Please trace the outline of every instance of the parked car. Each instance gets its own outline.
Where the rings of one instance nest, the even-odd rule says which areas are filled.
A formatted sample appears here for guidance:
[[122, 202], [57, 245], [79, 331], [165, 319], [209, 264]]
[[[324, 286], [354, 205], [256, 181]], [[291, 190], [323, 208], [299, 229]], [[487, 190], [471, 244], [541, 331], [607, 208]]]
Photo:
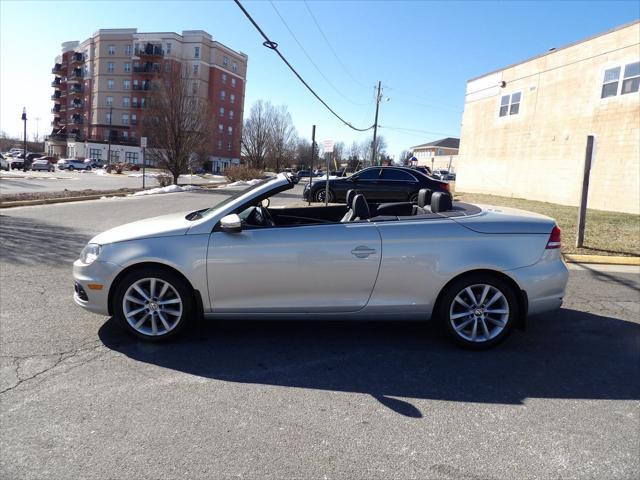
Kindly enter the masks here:
[[433, 172], [431, 170], [428, 166], [410, 166], [407, 168], [410, 168], [418, 171], [424, 174], [429, 176], [433, 176]]
[[363, 194], [354, 195], [351, 205], [269, 208], [269, 197], [295, 187], [290, 177], [285, 173], [263, 180], [208, 209], [162, 216], [116, 227], [92, 238], [73, 265], [76, 305], [109, 318], [142, 340], [157, 341], [172, 338], [198, 317], [210, 319], [396, 319], [424, 321], [434, 317], [455, 342], [472, 349], [488, 348], [505, 339], [514, 328], [524, 328], [526, 316], [553, 310], [561, 306], [569, 272], [560, 253], [560, 231], [552, 218], [509, 208], [492, 209], [456, 202], [445, 192], [433, 193], [430, 205], [417, 206], [415, 215], [371, 218], [367, 200]]
[[439, 169], [441, 170], [436, 170], [433, 172], [433, 176], [437, 178], [442, 180], [447, 181], [455, 180], [455, 174], [452, 173], [445, 169]]
[[54, 172], [54, 165], [49, 162], [48, 160], [44, 159], [37, 159], [32, 162], [31, 166], [31, 170], [33, 171], [42, 170], [50, 172]]
[[71, 171], [76, 170], [85, 170], [90, 171], [92, 168], [90, 164], [78, 159], [72, 158], [74, 159], [62, 159], [58, 161], [57, 166], [59, 170], [67, 170]]
[[55, 157], [51, 156], [43, 156], [39, 157], [39, 160], [46, 160], [50, 163], [54, 165], [57, 163], [57, 159]]
[[5, 156], [7, 169], [3, 163], [3, 167], [7, 170], [12, 169], [22, 169], [24, 164], [24, 158], [20, 158], [18, 153], [17, 155], [17, 153], [13, 156]]
[[[449, 192], [449, 185], [444, 182], [431, 178], [417, 170], [405, 167], [368, 167], [348, 177], [329, 180], [329, 202], [345, 202], [347, 190], [354, 190], [365, 195], [368, 200], [374, 202], [416, 202], [419, 190], [426, 188], [435, 191]], [[305, 186], [303, 193], [304, 198], [319, 202], [325, 202], [326, 184], [325, 180], [320, 180]]]
[[100, 159], [94, 158], [88, 158], [90, 159], [85, 159], [84, 162], [85, 163], [89, 164], [92, 168], [101, 168], [104, 166], [104, 162]]
[[11, 163], [12, 157], [5, 156], [4, 154], [0, 154], [0, 169], [2, 169], [8, 171], [11, 169]]

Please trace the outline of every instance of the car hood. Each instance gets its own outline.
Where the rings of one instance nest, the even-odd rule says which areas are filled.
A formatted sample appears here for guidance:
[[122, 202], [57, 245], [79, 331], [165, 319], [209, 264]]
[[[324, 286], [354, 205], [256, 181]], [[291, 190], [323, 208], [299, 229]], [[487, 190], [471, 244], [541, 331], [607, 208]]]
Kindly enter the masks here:
[[190, 227], [193, 223], [185, 218], [189, 212], [184, 212], [165, 215], [151, 218], [126, 224], [116, 227], [101, 233], [94, 237], [90, 242], [102, 245], [119, 242], [138, 239], [182, 235], [186, 234]]

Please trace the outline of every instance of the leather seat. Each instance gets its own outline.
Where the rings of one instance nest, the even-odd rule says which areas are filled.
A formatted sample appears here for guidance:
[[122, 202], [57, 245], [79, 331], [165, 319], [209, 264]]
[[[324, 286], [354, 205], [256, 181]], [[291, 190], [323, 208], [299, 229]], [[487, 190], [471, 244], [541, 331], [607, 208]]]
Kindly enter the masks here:
[[353, 204], [353, 212], [354, 218], [350, 221], [357, 221], [366, 220], [371, 217], [369, 207], [364, 195], [358, 194], [354, 197]]
[[411, 202], [397, 202], [395, 203], [386, 203], [378, 205], [375, 211], [375, 216], [408, 216], [413, 214], [414, 206]]
[[430, 212], [429, 208], [432, 196], [432, 190], [426, 188], [419, 190], [417, 204], [413, 208], [412, 215], [419, 215], [427, 213], [431, 213]]
[[344, 223], [352, 221], [354, 217], [354, 210], [353, 205], [356, 194], [356, 190], [351, 189], [347, 191], [346, 200], [348, 208], [347, 211], [343, 217], [340, 222]]
[[452, 199], [450, 194], [445, 192], [434, 192], [431, 197], [431, 212], [436, 213], [448, 211], [452, 210]]

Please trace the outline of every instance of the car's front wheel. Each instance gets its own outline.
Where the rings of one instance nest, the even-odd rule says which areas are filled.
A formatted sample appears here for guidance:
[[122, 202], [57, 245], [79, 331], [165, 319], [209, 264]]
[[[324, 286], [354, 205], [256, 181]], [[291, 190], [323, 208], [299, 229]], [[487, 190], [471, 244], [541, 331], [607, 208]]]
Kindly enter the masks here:
[[74, 168], [71, 164], [68, 168], [69, 171], [73, 171], [74, 169]]
[[[325, 188], [322, 188], [315, 193], [315, 201], [318, 202], [324, 203], [326, 201], [327, 197], [327, 192]], [[328, 202], [331, 203], [333, 202], [334, 196], [333, 192], [330, 189], [328, 192]]]
[[173, 337], [183, 330], [190, 318], [193, 310], [193, 294], [189, 285], [179, 276], [164, 269], [144, 268], [127, 274], [119, 283], [113, 296], [113, 312], [125, 329], [137, 337], [145, 340], [154, 342], [166, 340]]
[[465, 276], [455, 281], [444, 291], [439, 303], [438, 313], [442, 325], [452, 340], [466, 348], [477, 350], [486, 349], [498, 344], [510, 334], [514, 323], [518, 317], [520, 306], [513, 287], [503, 279], [497, 276], [479, 273]]

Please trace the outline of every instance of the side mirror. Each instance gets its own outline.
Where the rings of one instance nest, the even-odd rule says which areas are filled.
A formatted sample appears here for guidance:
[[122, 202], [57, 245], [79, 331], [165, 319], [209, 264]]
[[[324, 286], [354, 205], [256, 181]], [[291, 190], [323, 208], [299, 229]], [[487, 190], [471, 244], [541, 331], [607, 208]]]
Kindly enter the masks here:
[[224, 217], [220, 220], [220, 229], [225, 232], [230, 233], [237, 233], [242, 231], [242, 222], [240, 218], [237, 214], [231, 214]]

